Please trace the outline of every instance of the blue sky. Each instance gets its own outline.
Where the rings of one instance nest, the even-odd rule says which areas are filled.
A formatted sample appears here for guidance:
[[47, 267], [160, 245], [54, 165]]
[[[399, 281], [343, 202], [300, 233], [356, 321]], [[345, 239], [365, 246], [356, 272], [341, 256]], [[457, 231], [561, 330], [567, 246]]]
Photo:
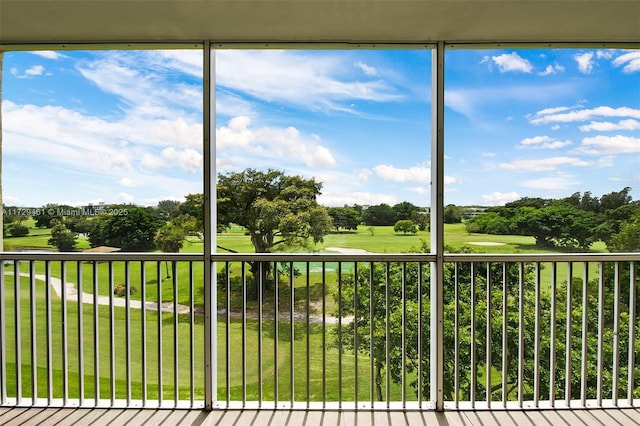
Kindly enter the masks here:
[[[80, 51], [5, 52], [3, 71], [3, 193], [5, 205], [38, 206], [48, 203], [73, 204], [128, 202], [151, 206], [164, 199], [183, 200], [185, 194], [202, 191], [202, 52], [197, 50], [80, 52]], [[329, 206], [409, 202], [422, 206], [429, 205], [431, 85], [431, 50], [216, 50], [216, 165], [218, 172], [273, 168], [323, 181], [322, 204]], [[461, 205], [499, 205], [525, 196], [557, 198], [588, 190], [597, 196], [631, 186], [633, 199], [640, 199], [640, 51], [583, 49], [477, 50], [448, 50], [445, 60], [445, 202]]]

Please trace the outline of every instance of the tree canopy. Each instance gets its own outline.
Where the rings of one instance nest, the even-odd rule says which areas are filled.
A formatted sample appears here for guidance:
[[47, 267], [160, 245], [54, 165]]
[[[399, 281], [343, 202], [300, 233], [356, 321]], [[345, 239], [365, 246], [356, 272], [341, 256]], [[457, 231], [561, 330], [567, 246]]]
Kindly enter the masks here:
[[[467, 228], [471, 232], [498, 234], [516, 234], [534, 236], [537, 246], [543, 248], [560, 248], [587, 251], [593, 242], [600, 240], [604, 242], [611, 251], [618, 251], [630, 245], [621, 242], [625, 234], [629, 234], [629, 239], [633, 240], [633, 225], [625, 225], [633, 222], [632, 218], [640, 208], [640, 203], [631, 201], [630, 188], [626, 187], [620, 191], [615, 191], [595, 198], [589, 191], [582, 194], [578, 192], [562, 199], [523, 198], [506, 204], [502, 207], [491, 208], [486, 213], [467, 222]], [[616, 242], [612, 241], [616, 235]]]
[[104, 214], [94, 219], [93, 228], [89, 234], [89, 240], [92, 247], [103, 245], [118, 247], [123, 251], [144, 251], [154, 249], [154, 239], [157, 230], [161, 227], [164, 222], [155, 209], [130, 206], [123, 206], [123, 209], [114, 209], [122, 212], [122, 214]]
[[324, 207], [318, 204], [316, 198], [320, 193], [322, 184], [312, 179], [305, 179], [299, 176], [287, 176], [283, 172], [270, 169], [265, 173], [254, 169], [247, 169], [241, 172], [233, 172], [219, 175], [217, 189], [218, 222], [225, 225], [233, 223], [244, 227], [249, 234], [252, 243], [257, 253], [269, 252], [278, 245], [304, 245], [310, 241], [314, 243], [321, 242], [332, 226], [331, 218]]
[[341, 229], [350, 230], [356, 230], [361, 221], [361, 216], [353, 207], [331, 207], [327, 209], [328, 214], [331, 215], [333, 226], [337, 232]]

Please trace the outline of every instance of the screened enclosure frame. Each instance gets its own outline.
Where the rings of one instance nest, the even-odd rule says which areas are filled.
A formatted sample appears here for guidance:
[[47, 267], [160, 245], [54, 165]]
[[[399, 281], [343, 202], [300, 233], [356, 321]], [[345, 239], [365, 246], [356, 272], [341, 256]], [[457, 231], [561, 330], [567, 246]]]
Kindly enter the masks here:
[[218, 346], [216, 306], [217, 301], [216, 254], [216, 138], [215, 134], [216, 124], [215, 98], [216, 86], [216, 51], [226, 49], [354, 50], [363, 49], [402, 49], [431, 50], [431, 133], [430, 137], [431, 169], [431, 183], [429, 200], [431, 208], [431, 236], [429, 257], [431, 270], [430, 301], [430, 338], [430, 394], [431, 402], [436, 410], [444, 410], [444, 349], [442, 339], [444, 323], [444, 295], [442, 282], [446, 257], [444, 245], [444, 150], [446, 141], [444, 120], [445, 110], [445, 54], [447, 50], [503, 48], [580, 48], [584, 47], [636, 49], [640, 47], [640, 43], [450, 43], [443, 41], [409, 44], [342, 43], [222, 43], [211, 41], [188, 43], [150, 43], [58, 44], [0, 44], [0, 52], [40, 50], [138, 50], [185, 49], [202, 50], [203, 68], [202, 119], [203, 137], [202, 141], [204, 209], [204, 253], [200, 256], [205, 265], [204, 271], [205, 383], [205, 394], [204, 407], [209, 410], [218, 408], [216, 387], [218, 382], [217, 372]]

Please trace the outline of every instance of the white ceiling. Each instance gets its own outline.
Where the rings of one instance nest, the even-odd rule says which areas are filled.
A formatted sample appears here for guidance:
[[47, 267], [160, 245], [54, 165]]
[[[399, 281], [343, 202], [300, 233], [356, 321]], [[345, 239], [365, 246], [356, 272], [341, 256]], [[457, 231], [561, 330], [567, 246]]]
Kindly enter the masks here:
[[308, 42], [389, 43], [442, 41], [453, 42], [640, 42], [640, 0], [0, 0], [0, 44], [25, 43], [162, 42], [180, 41], [249, 42]]

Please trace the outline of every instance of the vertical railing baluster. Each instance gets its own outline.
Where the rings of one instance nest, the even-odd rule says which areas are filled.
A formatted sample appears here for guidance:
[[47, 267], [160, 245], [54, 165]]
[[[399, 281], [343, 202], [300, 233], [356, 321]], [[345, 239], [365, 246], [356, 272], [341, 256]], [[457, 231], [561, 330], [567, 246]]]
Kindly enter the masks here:
[[[247, 308], [247, 275], [244, 267], [241, 274], [242, 284], [242, 297], [241, 320], [241, 340], [242, 344], [241, 349], [242, 394], [242, 408], [246, 408], [247, 386], [247, 361], [246, 346]], [[258, 278], [254, 277], [256, 286], [263, 286], [261, 274]]]
[[82, 267], [82, 262], [76, 260], [77, 284], [77, 322], [78, 320], [77, 329], [78, 351], [78, 380], [79, 384], [78, 388], [79, 396], [79, 405], [84, 406], [84, 343], [83, 304]]
[[174, 407], [178, 407], [179, 397], [179, 323], [178, 300], [178, 261], [171, 261], [172, 269], [173, 299], [173, 338], [174, 366], [173, 364], [174, 372]]
[[92, 261], [93, 269], [93, 333], [94, 345], [93, 349], [94, 353], [94, 396], [95, 406], [98, 406], [100, 402], [100, 374], [99, 361], [100, 357], [99, 336], [99, 308], [98, 267], [99, 266], [97, 261]]
[[[190, 359], [189, 366], [190, 388], [190, 407], [194, 408], [195, 406], [195, 340], [194, 342], [195, 334], [195, 322], [194, 299], [194, 261], [189, 261], [189, 306], [189, 349]], [[212, 313], [217, 316], [217, 312]]]
[[127, 259], [124, 263], [125, 296], [125, 349], [126, 381], [126, 396], [127, 406], [131, 406], [131, 377], [132, 373], [131, 362], [131, 325], [130, 321], [131, 311], [130, 303], [131, 299], [130, 264]]
[[16, 260], [14, 263], [14, 321], [15, 333], [14, 337], [15, 351], [15, 369], [16, 373], [15, 377], [16, 395], [16, 405], [21, 405], [22, 401], [22, 374], [21, 333], [21, 293], [20, 289], [21, 285], [20, 266], [20, 261]]
[[572, 262], [568, 262], [567, 267], [567, 274], [566, 319], [566, 339], [565, 346], [566, 344], [565, 363], [565, 403], [568, 408], [570, 406], [572, 393], [571, 394], [572, 360], [572, 314], [573, 306], [572, 308], [573, 270], [573, 266]]
[[619, 262], [615, 262], [614, 271], [614, 302], [613, 325], [613, 337], [612, 382], [612, 401], [614, 406], [618, 407], [619, 372], [619, 354], [620, 336], [619, 338], [620, 330], [620, 266]]
[[[230, 404], [230, 395], [231, 391], [230, 376], [231, 368], [230, 364], [231, 360], [231, 355], [230, 351], [231, 347], [231, 312], [230, 314], [231, 306], [230, 299], [231, 295], [230, 282], [231, 280], [230, 275], [230, 263], [228, 260], [225, 264], [225, 327], [226, 331], [225, 338], [225, 370], [226, 404], [226, 408], [229, 408]], [[241, 262], [241, 269], [245, 268], [244, 262]]]
[[540, 354], [540, 348], [541, 334], [540, 330], [541, 326], [541, 277], [540, 262], [535, 262], [535, 287], [534, 294], [535, 298], [534, 307], [535, 311], [534, 326], [535, 330], [534, 331], [534, 406], [539, 409], [540, 391], [540, 367], [541, 363]]
[[353, 303], [354, 315], [354, 383], [354, 405], [357, 409], [358, 405], [358, 360], [359, 343], [358, 328], [358, 311], [357, 307], [358, 303], [358, 263], [354, 261], [354, 299]]
[[68, 404], [69, 389], [68, 374], [69, 369], [68, 344], [68, 327], [67, 304], [67, 268], [66, 261], [62, 260], [60, 265], [61, 271], [61, 305], [62, 349], [62, 401], [65, 406]]
[[342, 320], [343, 316], [342, 295], [342, 263], [340, 260], [338, 263], [337, 277], [338, 291], [338, 313], [339, 311], [338, 320], [338, 327], [337, 331], [338, 337], [338, 408], [342, 408], [342, 351], [343, 353], [342, 344]]
[[163, 324], [162, 301], [162, 266], [161, 261], [156, 261], [157, 287], [156, 295], [157, 327], [157, 331], [158, 337], [157, 346], [158, 362], [157, 370], [158, 379], [157, 377], [158, 387], [158, 406], [161, 407], [163, 403], [163, 334], [162, 330]]
[[391, 400], [391, 380], [390, 375], [391, 361], [390, 357], [391, 345], [391, 327], [390, 288], [390, 266], [389, 262], [385, 262], [385, 330], [385, 390], [386, 408], [389, 409]]
[[[115, 404], [116, 398], [116, 370], [115, 366], [116, 362], [115, 347], [115, 321], [114, 298], [114, 294], [113, 289], [115, 288], [114, 281], [114, 266], [112, 261], [108, 261], [108, 266], [109, 297], [109, 326], [110, 334], [109, 338], [110, 354], [110, 400], [112, 408]], [[142, 342], [145, 342], [144, 337]]]
[[603, 376], [604, 364], [603, 360], [604, 340], [604, 329], [605, 325], [604, 318], [604, 263], [599, 261], [598, 297], [598, 336], [597, 359], [597, 391], [596, 389], [597, 406], [602, 408], [603, 390]]
[[369, 373], [370, 379], [370, 400], [371, 408], [374, 408], [375, 398], [375, 380], [374, 351], [374, 324], [375, 320], [374, 295], [374, 263], [370, 261], [369, 268], [369, 330], [369, 364], [370, 369]]
[[146, 408], [148, 395], [147, 388], [147, 378], [148, 374], [147, 369], [147, 323], [146, 290], [146, 262], [142, 261], [140, 266], [141, 270], [141, 316], [141, 385], [142, 389], [141, 390], [142, 406]]
[[406, 338], [407, 318], [406, 293], [407, 295], [406, 262], [402, 262], [402, 285], [401, 294], [402, 308], [401, 331], [401, 373], [402, 381], [401, 379], [402, 387], [402, 408], [405, 409], [407, 400], [407, 372], [406, 367], [407, 345]]
[[[277, 408], [279, 399], [279, 358], [278, 354], [279, 350], [279, 277], [276, 272], [274, 280], [275, 281], [274, 286], [274, 407]], [[274, 271], [277, 271], [277, 262], [274, 262]]]
[[581, 366], [581, 405], [586, 408], [587, 388], [588, 387], [587, 380], [587, 355], [588, 333], [588, 306], [589, 302], [588, 287], [588, 273], [589, 263], [584, 261], [583, 266], [583, 277], [582, 300], [583, 304], [582, 309], [582, 319]]
[[326, 324], [327, 319], [326, 312], [327, 285], [326, 280], [326, 263], [323, 261], [321, 265], [322, 269], [322, 299], [321, 303], [322, 315], [322, 323], [321, 327], [322, 331], [322, 409], [326, 409], [327, 395], [327, 382], [326, 378], [327, 366], [327, 360], [326, 353], [327, 349], [326, 334], [327, 329]]
[[636, 316], [636, 296], [637, 292], [635, 262], [631, 261], [629, 266], [630, 268], [630, 280], [629, 303], [629, 336], [628, 359], [628, 364], [627, 368], [628, 372], [627, 387], [627, 401], [629, 406], [633, 406], [634, 400], [634, 394], [635, 384], [634, 379], [636, 366], [635, 365], [635, 328], [637, 319]]
[[310, 388], [311, 375], [310, 364], [310, 347], [311, 349], [310, 336], [311, 331], [310, 322], [310, 300], [311, 296], [310, 289], [310, 264], [307, 260], [306, 265], [306, 286], [305, 305], [306, 313], [306, 406], [308, 410], [310, 406], [310, 397], [311, 393]]
[[507, 381], [508, 373], [508, 353], [507, 349], [508, 345], [508, 325], [507, 316], [508, 312], [507, 308], [508, 300], [508, 266], [506, 262], [502, 262], [502, 267], [502, 375], [502, 404], [503, 408], [507, 408], [508, 392], [508, 385]]
[[457, 410], [459, 408], [460, 396], [460, 303], [459, 305], [460, 295], [459, 272], [460, 264], [457, 262], [454, 263], [454, 304], [455, 308], [454, 315], [454, 387], [454, 405]]
[[518, 325], [519, 334], [518, 339], [518, 407], [523, 408], [524, 388], [523, 386], [524, 382], [524, 309], [524, 263], [520, 261], [519, 265], [518, 288], [518, 310], [519, 314]]
[[[46, 345], [47, 351], [46, 355], [47, 385], [47, 405], [51, 406], [53, 402], [53, 351], [52, 344], [53, 346], [52, 329], [52, 308], [51, 301], [52, 303], [51, 284], [51, 265], [49, 260], [45, 260], [45, 304], [46, 326]], [[3, 296], [4, 293], [0, 292]]]
[[[263, 396], [263, 389], [262, 385], [263, 379], [263, 365], [262, 352], [263, 348], [262, 331], [263, 323], [262, 325], [263, 307], [263, 289], [261, 285], [258, 289], [258, 359], [258, 384], [257, 382], [258, 390], [258, 406], [262, 408]], [[260, 261], [259, 266], [259, 271], [260, 277], [264, 275], [263, 267], [264, 263]], [[277, 269], [274, 269], [274, 274], [278, 274]]]
[[492, 316], [491, 318], [492, 310], [492, 294], [491, 287], [492, 283], [491, 276], [491, 265], [488, 261], [486, 264], [487, 271], [486, 272], [486, 333], [485, 337], [486, 343], [485, 342], [486, 358], [486, 379], [485, 377], [486, 385], [487, 408], [491, 408], [492, 370]]
[[289, 314], [290, 320], [290, 355], [289, 353], [290, 361], [289, 369], [290, 391], [290, 407], [293, 408], [295, 397], [295, 316], [295, 293], [294, 270], [294, 263], [289, 261], [289, 267], [290, 275], [289, 279], [290, 283], [290, 301], [289, 299], [290, 310]]
[[30, 330], [31, 362], [31, 405], [37, 405], [38, 401], [37, 376], [37, 339], [36, 316], [36, 289], [35, 266], [35, 261], [31, 260], [29, 263], [29, 275], [30, 291], [29, 298], [30, 306], [29, 310], [30, 314]]
[[422, 319], [423, 313], [423, 300], [422, 296], [423, 292], [422, 282], [423, 276], [423, 263], [419, 261], [418, 266], [417, 303], [418, 303], [418, 329], [417, 344], [418, 362], [417, 373], [418, 371], [417, 386], [418, 408], [423, 408], [423, 372], [423, 323]]
[[555, 408], [556, 388], [555, 378], [556, 370], [556, 315], [557, 309], [556, 305], [557, 289], [557, 264], [554, 260], [551, 265], [550, 301], [550, 359], [549, 366], [550, 364], [549, 393], [550, 407]]
[[5, 292], [5, 273], [4, 268], [6, 260], [1, 259], [0, 264], [2, 267], [0, 270], [0, 405], [4, 405], [7, 404], [7, 359], [8, 355], [6, 341], [6, 321], [5, 317], [6, 313], [6, 305], [5, 300], [7, 296]]
[[475, 308], [476, 290], [475, 286], [476, 280], [475, 264], [472, 262], [470, 265], [471, 282], [470, 291], [470, 364], [470, 397], [471, 407], [475, 409], [476, 391], [477, 384], [476, 351], [475, 345], [476, 343], [476, 324], [475, 320], [476, 312]]

